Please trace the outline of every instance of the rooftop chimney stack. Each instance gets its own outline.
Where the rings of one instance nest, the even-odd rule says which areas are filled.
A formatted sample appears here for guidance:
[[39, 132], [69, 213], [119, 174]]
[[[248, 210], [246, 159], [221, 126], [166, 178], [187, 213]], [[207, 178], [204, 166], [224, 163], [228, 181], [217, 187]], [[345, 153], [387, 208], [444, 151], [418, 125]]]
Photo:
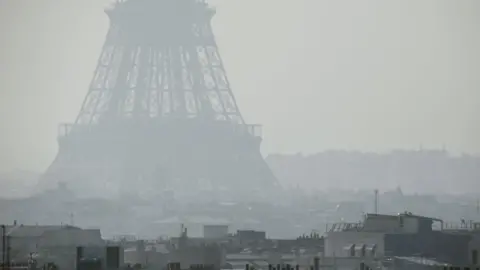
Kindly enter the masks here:
[[314, 270], [319, 270], [320, 266], [319, 262], [320, 260], [318, 256], [315, 256], [314, 261]]

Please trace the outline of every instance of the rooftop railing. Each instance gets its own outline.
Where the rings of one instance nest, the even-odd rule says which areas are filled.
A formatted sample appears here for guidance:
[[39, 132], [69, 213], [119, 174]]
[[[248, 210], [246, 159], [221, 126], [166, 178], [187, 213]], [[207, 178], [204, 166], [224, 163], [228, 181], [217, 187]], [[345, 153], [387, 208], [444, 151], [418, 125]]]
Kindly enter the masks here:
[[480, 222], [468, 221], [464, 221], [460, 222], [445, 222], [443, 228], [443, 230], [450, 231], [480, 231]]
[[361, 231], [363, 228], [364, 224], [360, 222], [354, 223], [348, 223], [342, 222], [344, 223], [336, 223], [329, 225], [327, 225], [327, 232], [334, 232], [353, 231]]

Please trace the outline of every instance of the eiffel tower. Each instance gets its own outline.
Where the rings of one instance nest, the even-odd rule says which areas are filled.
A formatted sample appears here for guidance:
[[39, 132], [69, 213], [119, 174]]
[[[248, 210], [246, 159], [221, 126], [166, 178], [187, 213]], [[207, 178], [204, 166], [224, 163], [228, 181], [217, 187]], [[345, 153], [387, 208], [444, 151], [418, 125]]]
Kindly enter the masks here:
[[59, 152], [43, 177], [44, 182], [66, 182], [70, 188], [84, 192], [104, 190], [120, 192], [141, 186], [154, 190], [189, 188], [194, 190], [206, 187], [237, 192], [270, 189], [279, 185], [260, 153], [261, 126], [246, 124], [240, 112], [228, 81], [211, 26], [211, 20], [216, 11], [203, 0], [119, 0], [106, 10], [110, 20], [110, 27], [91, 84], [76, 121], [72, 124], [61, 124], [59, 130]]

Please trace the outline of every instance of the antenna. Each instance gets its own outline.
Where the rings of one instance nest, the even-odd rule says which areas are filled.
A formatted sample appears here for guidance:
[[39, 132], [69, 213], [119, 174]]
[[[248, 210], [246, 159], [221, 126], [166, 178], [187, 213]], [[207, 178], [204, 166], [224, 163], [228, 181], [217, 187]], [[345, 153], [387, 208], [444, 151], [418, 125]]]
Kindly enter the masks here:
[[374, 210], [375, 214], [378, 214], [378, 191], [379, 193], [378, 189], [375, 189], [374, 192]]
[[70, 213], [70, 225], [73, 226], [74, 226], [74, 214], [72, 213]]
[[480, 201], [478, 198], [477, 200], [476, 207], [477, 215], [480, 215]]

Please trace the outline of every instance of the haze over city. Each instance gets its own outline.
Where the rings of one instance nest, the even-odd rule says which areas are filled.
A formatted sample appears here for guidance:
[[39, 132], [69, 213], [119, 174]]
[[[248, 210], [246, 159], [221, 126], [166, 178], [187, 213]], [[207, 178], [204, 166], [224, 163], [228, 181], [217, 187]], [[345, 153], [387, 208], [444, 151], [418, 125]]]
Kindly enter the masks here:
[[[312, 153], [328, 149], [341, 149], [384, 152], [392, 149], [445, 148], [456, 153], [480, 153], [480, 126], [477, 119], [480, 114], [480, 94], [479, 89], [480, 58], [479, 3], [475, 1], [399, 1], [393, 2], [369, 1], [244, 1], [213, 1], [218, 13], [212, 23], [232, 86], [246, 122], [264, 124], [263, 153]], [[58, 123], [74, 121], [86, 93], [108, 26], [108, 18], [102, 13], [107, 1], [43, 1], [7, 0], [0, 3], [2, 40], [1, 61], [1, 115], [2, 139], [0, 143], [0, 170], [25, 169], [43, 172], [57, 152], [56, 137]]]
[[480, 245], [480, 91], [480, 2], [476, 0], [449, 1], [445, 0], [344, 0], [41, 0], [0, 0], [0, 135], [0, 268], [39, 270], [124, 270], [157, 269], [235, 270], [416, 269], [460, 269], [459, 265], [478, 269]]
[[[332, 149], [339, 150], [386, 153], [398, 149], [409, 150], [428, 149], [445, 150], [454, 155], [465, 153], [476, 155], [480, 152], [480, 125], [477, 119], [480, 114], [479, 74], [480, 66], [478, 15], [480, 5], [474, 1], [451, 2], [447, 1], [358, 2], [346, 1], [248, 1], [212, 1], [218, 12], [213, 21], [213, 27], [239, 109], [248, 123], [259, 123], [263, 125], [262, 151], [265, 157], [271, 154], [312, 154]], [[57, 151], [57, 124], [75, 120], [87, 91], [109, 24], [103, 10], [109, 1], [1, 1], [1, 29], [5, 36], [0, 54], [2, 75], [0, 100], [2, 135], [0, 143], [0, 172], [23, 170], [42, 173], [52, 161]], [[329, 180], [324, 177], [320, 180], [290, 179], [283, 184], [309, 186], [328, 186]], [[270, 165], [278, 169], [275, 158], [270, 158]], [[381, 186], [385, 179], [369, 184]], [[288, 165], [289, 174], [298, 169]], [[447, 179], [444, 188], [454, 183]], [[473, 171], [467, 178], [477, 178]]]

